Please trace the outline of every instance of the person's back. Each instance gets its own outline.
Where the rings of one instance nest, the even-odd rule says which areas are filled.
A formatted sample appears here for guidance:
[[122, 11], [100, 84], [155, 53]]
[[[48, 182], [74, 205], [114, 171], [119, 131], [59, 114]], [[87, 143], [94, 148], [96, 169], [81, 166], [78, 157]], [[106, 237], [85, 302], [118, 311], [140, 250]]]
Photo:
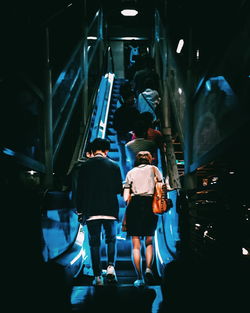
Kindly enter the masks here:
[[121, 192], [120, 180], [119, 171], [118, 165], [113, 161], [106, 157], [106, 158], [97, 155], [82, 164], [79, 175], [83, 175], [81, 177], [82, 180], [81, 185], [83, 206], [87, 215], [110, 215], [118, 217], [118, 205], [117, 194]]
[[124, 135], [133, 129], [134, 125], [134, 124], [137, 120], [139, 115], [139, 111], [135, 108], [134, 103], [135, 97], [134, 93], [130, 90], [126, 90], [123, 95], [123, 101], [122, 106], [117, 109], [114, 114], [113, 123], [113, 127], [117, 132], [120, 135]]
[[130, 132], [133, 130], [136, 123], [139, 118], [140, 114], [138, 110], [134, 106], [134, 93], [131, 91], [126, 93], [125, 101], [122, 106], [115, 111], [113, 121], [113, 126], [117, 133], [117, 141], [118, 147], [120, 154], [121, 165], [123, 178], [124, 179], [127, 171], [127, 167], [125, 149], [125, 144], [130, 141], [132, 136]]
[[[145, 138], [149, 140], [153, 140], [157, 144], [158, 148], [162, 150], [163, 152], [164, 138], [161, 132], [161, 131], [158, 130], [154, 128], [154, 126], [153, 115], [149, 112], [148, 111], [140, 114], [140, 120], [141, 118], [144, 122], [146, 126], [145, 126], [147, 129], [147, 133]], [[136, 137], [136, 135], [134, 135], [133, 139], [137, 138]]]
[[138, 96], [138, 95], [146, 89], [145, 85], [145, 81], [149, 78], [153, 79], [153, 82], [154, 80], [156, 86], [156, 90], [159, 90], [159, 76], [155, 70], [154, 67], [154, 62], [151, 56], [144, 56], [144, 65], [140, 70], [136, 71], [132, 80], [133, 88], [137, 98]]
[[[117, 108], [121, 107], [124, 103], [127, 98], [132, 96], [133, 91], [131, 85], [129, 81], [124, 81], [126, 82], [122, 83], [119, 89], [119, 95], [117, 104]], [[134, 99], [134, 95], [133, 93], [133, 97]]]
[[106, 280], [109, 284], [117, 282], [115, 270], [116, 252], [117, 221], [119, 214], [119, 205], [117, 195], [122, 193], [122, 182], [120, 169], [118, 165], [107, 157], [108, 152], [110, 148], [110, 143], [107, 139], [97, 138], [91, 143], [93, 156], [81, 165], [79, 172], [76, 197], [77, 209], [77, 213], [83, 215], [87, 225], [93, 271], [95, 278], [93, 282], [94, 285], [102, 286], [104, 283], [102, 275], [102, 265], [100, 253], [102, 228], [104, 229], [105, 235], [105, 242], [107, 245], [107, 271]]
[[94, 156], [90, 158], [86, 161], [82, 163], [79, 170], [78, 179], [78, 206], [79, 204], [79, 197], [81, 200], [81, 207], [83, 212], [88, 216], [99, 214], [104, 215], [110, 215], [117, 217], [119, 206], [118, 208], [118, 203], [117, 194], [121, 192], [121, 182], [120, 169], [118, 164], [108, 158], [98, 154], [94, 154]]
[[120, 134], [126, 134], [130, 131], [133, 130], [134, 126], [138, 119], [139, 115], [139, 111], [135, 108], [131, 106], [127, 105], [123, 105], [115, 111], [114, 115], [113, 124], [113, 128]]
[[154, 80], [151, 78], [147, 78], [145, 82], [145, 90], [138, 95], [137, 108], [140, 113], [146, 112], [150, 112], [153, 116], [153, 121], [157, 121], [158, 117], [158, 108], [161, 100], [158, 91], [156, 90], [156, 86]]
[[153, 156], [155, 158], [157, 151], [157, 144], [153, 140], [145, 139], [147, 135], [147, 128], [142, 120], [139, 120], [134, 130], [134, 131], [136, 138], [128, 142], [125, 146], [126, 155], [128, 164], [128, 167], [131, 168], [134, 166], [134, 163], [136, 155], [139, 151], [149, 151]]

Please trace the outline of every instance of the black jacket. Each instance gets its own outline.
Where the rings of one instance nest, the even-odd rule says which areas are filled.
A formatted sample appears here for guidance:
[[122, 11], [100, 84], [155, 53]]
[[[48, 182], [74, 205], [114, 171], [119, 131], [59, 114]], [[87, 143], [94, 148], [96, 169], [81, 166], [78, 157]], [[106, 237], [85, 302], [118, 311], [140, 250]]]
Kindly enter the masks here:
[[79, 171], [76, 195], [76, 199], [77, 211], [84, 214], [88, 218], [89, 216], [102, 215], [113, 216], [118, 218], [119, 208], [117, 194], [122, 194], [122, 181], [120, 168], [115, 162], [106, 157], [97, 156], [91, 158], [82, 164]]
[[124, 134], [129, 132], [130, 131], [134, 130], [135, 125], [139, 118], [140, 114], [140, 112], [134, 107], [127, 105], [123, 105], [116, 110], [114, 114], [113, 124], [113, 128], [119, 133]]

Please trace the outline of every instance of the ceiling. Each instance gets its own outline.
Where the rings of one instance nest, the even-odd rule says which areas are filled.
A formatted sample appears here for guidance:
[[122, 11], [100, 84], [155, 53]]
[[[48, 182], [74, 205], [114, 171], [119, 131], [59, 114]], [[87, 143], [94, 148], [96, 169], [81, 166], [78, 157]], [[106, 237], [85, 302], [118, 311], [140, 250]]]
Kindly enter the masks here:
[[154, 13], [156, 8], [160, 14], [167, 33], [167, 35], [174, 45], [177, 45], [179, 40], [182, 38], [188, 42], [191, 34], [193, 45], [203, 51], [203, 54], [211, 55], [226, 44], [241, 25], [242, 21], [250, 17], [249, 10], [249, 1], [245, 0], [212, 0], [208, 1], [196, 0], [154, 0], [152, 1], [138, 0], [131, 1], [138, 7], [139, 11], [138, 15], [134, 17], [123, 17], [120, 13], [121, 8], [132, 2], [129, 0], [102, 0], [101, 3], [106, 17], [110, 36], [150, 36], [152, 32], [154, 24]]
[[[24, 46], [23, 41], [23, 35], [29, 33], [33, 41], [37, 38], [35, 27], [41, 25], [45, 25], [54, 21], [53, 27], [57, 28], [62, 35], [62, 43], [65, 35], [68, 35], [67, 41], [71, 41], [77, 42], [82, 34], [82, 22], [85, 17], [91, 21], [98, 8], [102, 7], [108, 27], [108, 33], [110, 37], [122, 37], [126, 36], [143, 37], [151, 36], [154, 24], [154, 13], [156, 8], [159, 11], [169, 40], [171, 40], [174, 46], [177, 46], [179, 39], [183, 38], [188, 44], [192, 33], [192, 41], [195, 48], [202, 50], [204, 61], [225, 45], [237, 30], [241, 27], [244, 20], [250, 19], [249, 9], [250, 1], [246, 0], [212, 0], [208, 1], [196, 0], [136, 0], [132, 1], [139, 7], [139, 14], [135, 17], [123, 17], [120, 13], [121, 8], [127, 4], [128, 0], [36, 0], [25, 0], [27, 1], [11, 0], [13, 1], [3, 3], [1, 7], [1, 15], [0, 22], [4, 24], [0, 27], [2, 34], [1, 38], [2, 42], [6, 41], [5, 49], [7, 57], [11, 46], [14, 48]], [[61, 17], [60, 22], [62, 24], [57, 23], [58, 17]], [[14, 43], [19, 40], [20, 44]], [[186, 50], [189, 45], [185, 45]]]
[[[109, 1], [107, 0], [103, 0], [102, 3], [104, 14], [106, 18], [109, 33], [109, 37], [114, 37], [116, 36], [121, 37], [128, 36], [143, 37], [147, 37], [151, 35], [153, 24], [154, 26], [154, 11], [155, 3], [151, 1], [134, 0], [134, 1], [119, 0], [117, 1], [113, 0]], [[134, 4], [137, 10], [138, 10], [138, 14], [134, 17], [124, 17], [121, 13], [121, 9], [128, 8], [130, 3]]]
[[[245, 12], [250, 8], [247, 0], [212, 0], [208, 1], [200, 0], [105, 0], [37, 0], [38, 1], [29, 0], [23, 1], [14, 0], [4, 3], [1, 7], [3, 15], [0, 19], [4, 21], [4, 26], [16, 28], [22, 24], [41, 24], [64, 11], [70, 11], [74, 12], [73, 18], [80, 20], [84, 13], [84, 8], [86, 8], [86, 15], [90, 21], [98, 8], [102, 6], [111, 33], [139, 33], [148, 32], [152, 28], [154, 20], [154, 10], [158, 9], [169, 34], [174, 38], [178, 38], [185, 35], [191, 28], [196, 39], [201, 41], [205, 37], [204, 42], [210, 41], [214, 38], [220, 38], [221, 34], [230, 34], [240, 21], [238, 14], [242, 7]], [[140, 9], [138, 15], [134, 17], [123, 17], [120, 13], [121, 8], [132, 2]], [[66, 22], [70, 23], [71, 19]]]

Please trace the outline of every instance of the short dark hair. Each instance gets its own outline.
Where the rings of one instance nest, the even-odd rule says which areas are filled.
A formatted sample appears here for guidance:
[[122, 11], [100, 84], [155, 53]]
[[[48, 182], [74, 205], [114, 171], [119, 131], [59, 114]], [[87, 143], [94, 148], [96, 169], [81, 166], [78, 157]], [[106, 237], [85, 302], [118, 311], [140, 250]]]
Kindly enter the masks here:
[[97, 151], [98, 150], [102, 150], [100, 151], [105, 152], [107, 149], [109, 152], [110, 148], [110, 142], [109, 140], [104, 138], [105, 139], [101, 138], [98, 138], [94, 139], [91, 143], [92, 151], [93, 153]]

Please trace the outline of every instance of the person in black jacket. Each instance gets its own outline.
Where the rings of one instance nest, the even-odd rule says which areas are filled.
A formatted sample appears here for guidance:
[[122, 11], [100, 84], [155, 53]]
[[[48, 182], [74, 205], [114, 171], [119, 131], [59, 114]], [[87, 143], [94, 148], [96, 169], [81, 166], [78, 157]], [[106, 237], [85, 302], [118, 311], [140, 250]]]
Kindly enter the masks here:
[[110, 147], [110, 142], [106, 139], [96, 138], [91, 144], [93, 156], [83, 163], [79, 171], [76, 195], [77, 213], [85, 216], [86, 223], [88, 230], [90, 250], [93, 270], [95, 278], [92, 284], [99, 286], [104, 285], [102, 273], [100, 249], [101, 245], [101, 233], [103, 225], [105, 233], [105, 241], [107, 245], [107, 282], [118, 282], [115, 271], [116, 249], [117, 222], [119, 214], [119, 205], [117, 195], [122, 193], [123, 188], [122, 183], [121, 172], [118, 164], [111, 160], [107, 157]]
[[123, 95], [123, 101], [122, 106], [117, 109], [114, 114], [113, 123], [113, 127], [117, 134], [117, 140], [118, 148], [120, 153], [122, 173], [122, 178], [125, 179], [127, 171], [128, 171], [125, 150], [125, 144], [131, 140], [132, 134], [130, 133], [134, 128], [136, 123], [140, 117], [140, 113], [134, 106], [135, 94], [130, 90], [126, 90]]

